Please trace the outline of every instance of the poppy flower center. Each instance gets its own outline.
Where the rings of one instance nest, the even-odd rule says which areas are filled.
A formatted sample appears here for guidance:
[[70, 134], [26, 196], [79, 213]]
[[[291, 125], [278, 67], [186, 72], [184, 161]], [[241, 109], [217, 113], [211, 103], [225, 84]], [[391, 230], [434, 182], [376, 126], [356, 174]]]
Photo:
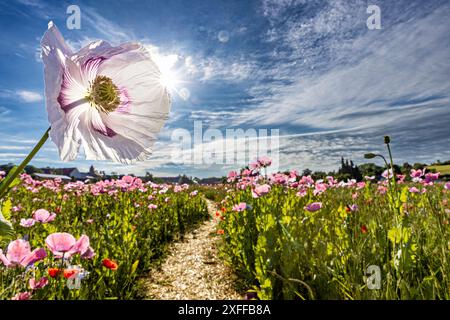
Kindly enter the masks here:
[[88, 94], [86, 98], [92, 106], [105, 113], [113, 112], [120, 104], [120, 92], [117, 86], [113, 82], [111, 78], [102, 75], [98, 75], [90, 84], [90, 88]]

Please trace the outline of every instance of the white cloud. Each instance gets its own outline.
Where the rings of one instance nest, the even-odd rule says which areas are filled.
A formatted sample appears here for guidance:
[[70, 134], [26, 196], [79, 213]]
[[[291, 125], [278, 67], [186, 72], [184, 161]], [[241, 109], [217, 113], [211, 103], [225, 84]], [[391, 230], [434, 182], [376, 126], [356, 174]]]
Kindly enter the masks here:
[[24, 90], [19, 90], [15, 92], [19, 98], [25, 102], [29, 103], [34, 102], [38, 102], [43, 100], [43, 96], [39, 93], [34, 91]]
[[0, 153], [0, 158], [3, 159], [13, 159], [22, 158], [27, 156], [27, 154], [23, 153]]
[[290, 74], [285, 69], [281, 69], [293, 82], [289, 85], [272, 83], [253, 88], [253, 93], [259, 93], [264, 102], [250, 110], [244, 110], [243, 115], [236, 116], [236, 124], [244, 122], [258, 123], [262, 125], [275, 124], [286, 124], [327, 129], [341, 128], [364, 125], [370, 127], [403, 121], [407, 115], [412, 115], [414, 120], [420, 117], [423, 113], [432, 111], [438, 105], [449, 104], [450, 84], [447, 79], [450, 72], [448, 44], [448, 28], [447, 17], [450, 10], [448, 5], [423, 18], [399, 24], [382, 33], [376, 31], [355, 39], [350, 47], [344, 43], [339, 49], [339, 56], [353, 55], [362, 57], [357, 61], [335, 65], [323, 72], [307, 73], [301, 77], [297, 74]]
[[9, 111], [11, 110], [4, 107], [0, 106], [0, 117], [3, 118], [10, 114], [11, 111]]
[[115, 44], [118, 44], [123, 42], [130, 41], [136, 38], [131, 31], [126, 29], [119, 26], [117, 22], [113, 22], [104, 17], [100, 14], [94, 9], [83, 5], [82, 10], [82, 25], [84, 22], [93, 28], [100, 34], [104, 36], [107, 40]]
[[0, 150], [25, 150], [29, 149], [28, 147], [20, 146], [11, 146], [7, 145], [9, 146], [0, 146]]

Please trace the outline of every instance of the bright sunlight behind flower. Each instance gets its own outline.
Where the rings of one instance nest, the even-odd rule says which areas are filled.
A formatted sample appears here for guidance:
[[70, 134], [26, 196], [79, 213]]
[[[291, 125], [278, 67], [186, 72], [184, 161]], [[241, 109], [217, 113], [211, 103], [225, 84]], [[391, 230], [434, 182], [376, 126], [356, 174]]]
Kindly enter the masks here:
[[[45, 71], [46, 104], [51, 128], [49, 135], [58, 148], [61, 159], [68, 161], [76, 159], [81, 145], [88, 160], [110, 160], [127, 164], [139, 160], [145, 160], [152, 152], [152, 146], [168, 115], [171, 103], [167, 87], [176, 83], [169, 72], [163, 75], [146, 48], [137, 43], [126, 43], [114, 48], [105, 41], [94, 42], [81, 49], [78, 53], [73, 53], [54, 24], [50, 21], [49, 28], [41, 41], [42, 55]], [[170, 60], [160, 59], [160, 64], [166, 73], [170, 68]]]
[[158, 56], [154, 55], [153, 58], [155, 62], [159, 68], [161, 72], [160, 82], [164, 86], [171, 91], [177, 90], [177, 85], [179, 82], [178, 76], [174, 70], [172, 69], [174, 65], [178, 59], [176, 55], [162, 56]]
[[176, 65], [179, 61], [179, 56], [175, 54], [165, 54], [161, 52], [157, 47], [150, 45], [146, 45], [145, 48], [150, 52], [152, 59], [158, 67], [160, 71], [160, 75], [159, 80], [162, 85], [168, 89], [171, 94], [175, 94], [179, 96], [185, 100], [185, 96], [182, 91], [187, 89], [183, 88], [179, 88], [182, 82], [181, 77], [178, 70], [176, 69]]

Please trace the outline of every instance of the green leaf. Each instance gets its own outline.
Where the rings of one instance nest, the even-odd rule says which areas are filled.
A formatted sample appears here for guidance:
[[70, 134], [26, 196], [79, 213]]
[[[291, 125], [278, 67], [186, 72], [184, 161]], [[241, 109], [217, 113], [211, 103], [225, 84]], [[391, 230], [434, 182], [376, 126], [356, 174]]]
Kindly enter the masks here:
[[12, 205], [10, 199], [7, 200], [2, 203], [2, 205], [0, 211], [4, 218], [4, 219], [9, 220], [12, 218], [10, 217], [11, 209]]
[[139, 262], [139, 260], [136, 260], [133, 264], [131, 268], [131, 274], [134, 274], [138, 266]]
[[4, 185], [4, 184], [8, 182], [18, 169], [18, 166], [14, 166], [8, 173], [8, 175], [2, 180], [2, 184], [0, 184], [0, 194], [4, 193], [5, 191], [9, 190], [15, 186], [21, 183], [21, 181], [20, 179], [16, 177], [15, 179], [10, 182], [8, 186]]
[[0, 243], [3, 247], [3, 242], [6, 242], [14, 238], [15, 237], [15, 233], [13, 228], [10, 222], [6, 220], [0, 212]]
[[14, 174], [18, 167], [19, 166], [15, 166], [13, 167], [12, 167], [10, 171], [8, 173], [3, 180], [4, 181], [8, 179], [8, 178]]

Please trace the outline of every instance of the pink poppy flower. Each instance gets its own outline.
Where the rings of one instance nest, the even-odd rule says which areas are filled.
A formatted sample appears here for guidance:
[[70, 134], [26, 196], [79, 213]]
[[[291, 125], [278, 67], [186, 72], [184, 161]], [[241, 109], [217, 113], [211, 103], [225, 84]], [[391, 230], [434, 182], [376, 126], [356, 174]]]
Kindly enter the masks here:
[[382, 177], [386, 178], [384, 179], [389, 179], [393, 177], [393, 173], [392, 169], [388, 169], [390, 170], [386, 170], [382, 173]]
[[267, 184], [263, 184], [265, 185], [258, 185], [252, 190], [252, 194], [253, 198], [258, 198], [270, 192], [271, 189], [269, 185]]
[[197, 192], [199, 191], [195, 190], [191, 192], [190, 195], [191, 196], [195, 196], [199, 193]]
[[236, 212], [240, 212], [246, 210], [247, 206], [248, 205], [244, 202], [242, 202], [233, 206], [232, 210]]
[[235, 181], [238, 175], [237, 175], [236, 171], [230, 171], [229, 173], [228, 171], [227, 177], [227, 181], [231, 183]]
[[157, 209], [158, 206], [154, 204], [149, 204], [148, 207], [150, 210]]
[[320, 210], [322, 207], [322, 203], [320, 202], [315, 202], [311, 203], [305, 206], [304, 209], [310, 212], [314, 212]]
[[81, 255], [81, 258], [86, 259], [92, 259], [95, 255], [95, 253], [92, 247], [89, 246]]
[[9, 243], [7, 250], [6, 256], [4, 255], [2, 250], [0, 248], [0, 261], [7, 267], [12, 267], [19, 266], [26, 267], [34, 263], [43, 259], [47, 256], [46, 251], [42, 248], [36, 249], [31, 251], [29, 242], [22, 239], [18, 239], [13, 241]]
[[380, 194], [385, 194], [387, 192], [387, 188], [385, 186], [379, 185], [377, 189]]
[[257, 160], [261, 167], [267, 167], [271, 165], [272, 163], [272, 159], [266, 156], [263, 156], [261, 157]]
[[397, 175], [398, 180], [397, 182], [401, 184], [405, 182], [404, 181], [406, 177], [406, 175], [397, 174], [396, 177]]
[[55, 213], [51, 213], [44, 209], [37, 209], [33, 214], [33, 219], [38, 222], [45, 223], [51, 222], [52, 221], [56, 218], [56, 214]]
[[415, 187], [411, 187], [410, 189], [409, 187], [409, 192], [412, 193], [418, 193], [421, 191], [419, 189]]
[[326, 191], [327, 187], [327, 185], [323, 183], [316, 183], [315, 188], [313, 192], [314, 195], [316, 196], [321, 194]]
[[299, 197], [303, 197], [307, 194], [307, 190], [304, 188], [303, 188], [295, 194]]
[[36, 290], [44, 288], [48, 283], [49, 282], [47, 277], [43, 277], [38, 281], [37, 282], [35, 278], [30, 279], [29, 281], [29, 285], [32, 290]]
[[15, 296], [10, 299], [12, 300], [28, 300], [30, 299], [32, 294], [29, 292], [22, 292], [15, 295]]
[[419, 178], [423, 176], [425, 172], [425, 170], [417, 169], [419, 170], [412, 169], [410, 175], [413, 178]]
[[23, 227], [28, 228], [32, 227], [35, 223], [36, 222], [35, 220], [30, 218], [31, 219], [21, 219], [20, 224]]
[[67, 233], [53, 233], [48, 236], [45, 241], [47, 246], [52, 252], [55, 258], [69, 258], [73, 255], [79, 253], [82, 255], [89, 249], [89, 239], [86, 235], [82, 235], [77, 241], [71, 234]]
[[249, 165], [250, 170], [256, 170], [260, 168], [260, 163], [257, 161], [253, 162], [252, 161]]
[[444, 187], [445, 189], [450, 190], [450, 182], [447, 182]]
[[428, 183], [432, 182], [439, 179], [440, 172], [439, 174], [439, 172], [437, 173], [427, 173], [425, 176], [425, 182]]
[[71, 49], [65, 42], [61, 34], [54, 24], [50, 21], [49, 26], [41, 41], [41, 50], [45, 73], [45, 84], [46, 106], [51, 127], [49, 134], [53, 142], [57, 145], [61, 159], [66, 161], [75, 160], [82, 145], [87, 159], [98, 160], [110, 160], [127, 164], [140, 160], [145, 160], [152, 152], [152, 146], [169, 113], [171, 101], [161, 73], [148, 52], [142, 45], [135, 43], [127, 43], [114, 47], [104, 41], [93, 42], [74, 54]]
[[314, 184], [314, 179], [309, 175], [307, 176], [302, 176], [302, 178], [300, 180], [300, 184], [305, 185], [310, 185]]
[[357, 185], [357, 190], [363, 189], [366, 185], [366, 184], [363, 180], [362, 182], [358, 182]]

